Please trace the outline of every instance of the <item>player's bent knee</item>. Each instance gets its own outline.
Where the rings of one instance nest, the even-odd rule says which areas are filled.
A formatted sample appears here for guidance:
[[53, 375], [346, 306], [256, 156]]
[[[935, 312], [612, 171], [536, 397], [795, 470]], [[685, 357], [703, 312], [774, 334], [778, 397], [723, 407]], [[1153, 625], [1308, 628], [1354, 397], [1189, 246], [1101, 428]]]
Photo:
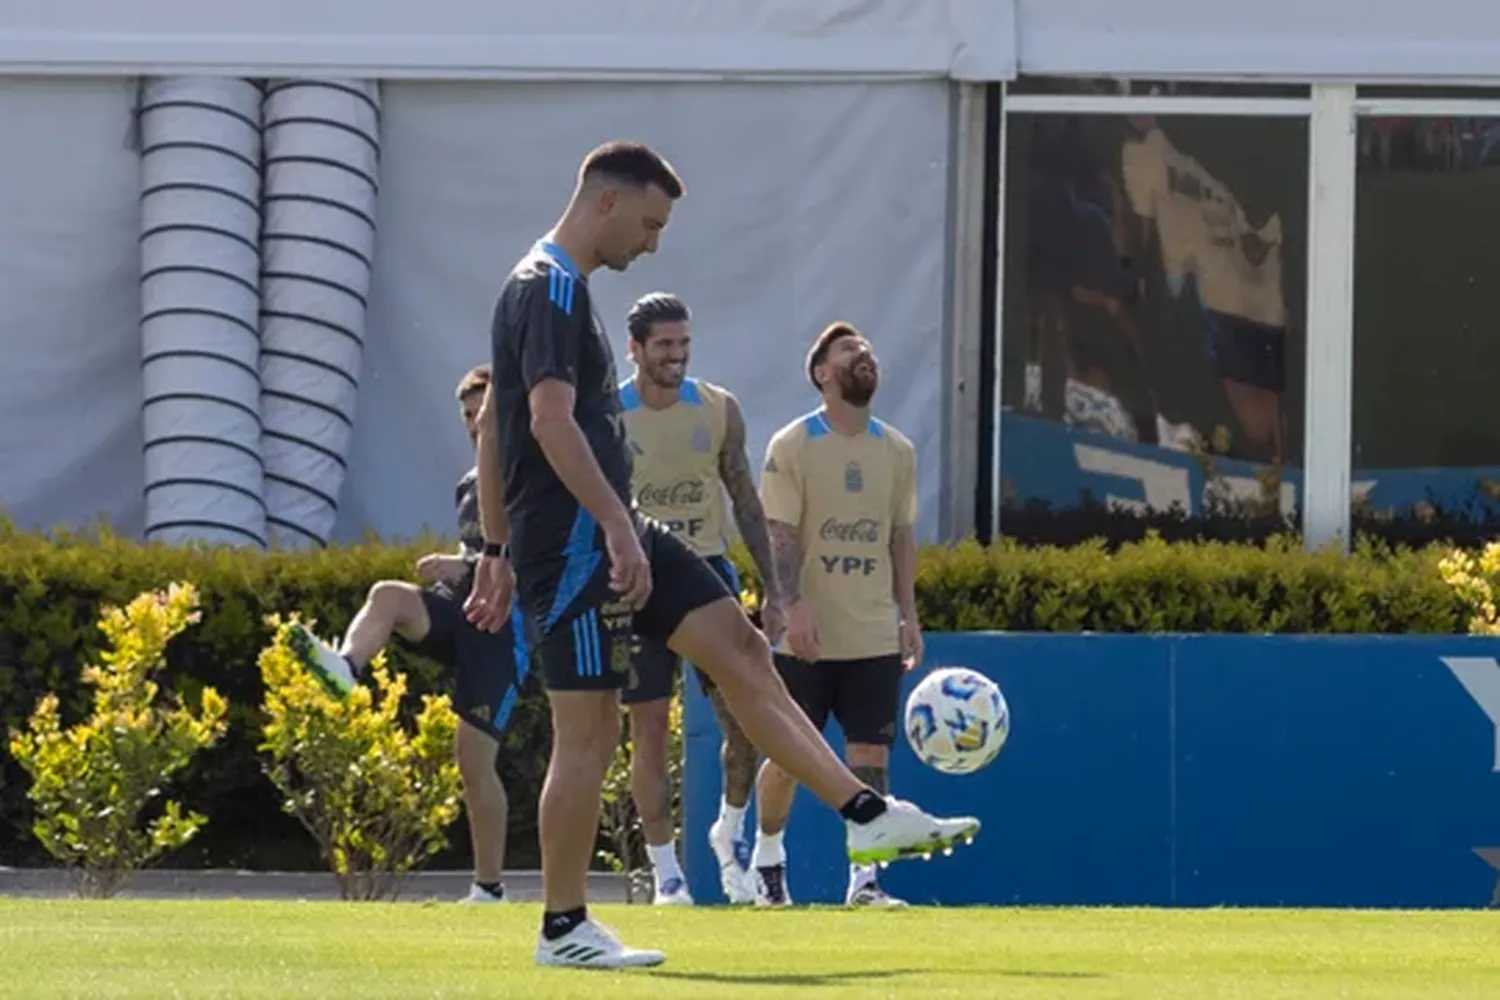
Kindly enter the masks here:
[[415, 585], [401, 581], [386, 580], [378, 582], [371, 587], [367, 597], [367, 604], [381, 616], [393, 621], [413, 619], [423, 611], [421, 591]]

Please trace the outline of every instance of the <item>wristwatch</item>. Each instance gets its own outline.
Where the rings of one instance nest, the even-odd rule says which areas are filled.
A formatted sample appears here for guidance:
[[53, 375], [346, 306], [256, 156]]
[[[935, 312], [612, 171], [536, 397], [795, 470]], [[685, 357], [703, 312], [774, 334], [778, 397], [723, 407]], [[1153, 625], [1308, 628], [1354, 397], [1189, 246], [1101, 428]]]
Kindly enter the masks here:
[[508, 558], [508, 543], [493, 542], [486, 541], [483, 547], [483, 555], [493, 557]]

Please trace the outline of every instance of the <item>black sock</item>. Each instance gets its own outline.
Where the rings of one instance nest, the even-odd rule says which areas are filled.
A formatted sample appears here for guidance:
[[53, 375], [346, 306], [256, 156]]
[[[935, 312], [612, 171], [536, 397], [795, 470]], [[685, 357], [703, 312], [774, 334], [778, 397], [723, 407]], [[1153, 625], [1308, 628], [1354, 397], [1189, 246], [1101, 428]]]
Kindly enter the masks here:
[[863, 825], [873, 821], [886, 812], [887, 808], [885, 800], [874, 792], [867, 788], [860, 791], [840, 808], [839, 813], [845, 819], [856, 824]]
[[558, 912], [545, 912], [543, 917], [542, 932], [546, 940], [555, 940], [565, 935], [587, 920], [586, 907], [579, 907], [571, 910]]
[[500, 881], [486, 882], [476, 880], [474, 884], [494, 896], [500, 897], [504, 895], [503, 882]]

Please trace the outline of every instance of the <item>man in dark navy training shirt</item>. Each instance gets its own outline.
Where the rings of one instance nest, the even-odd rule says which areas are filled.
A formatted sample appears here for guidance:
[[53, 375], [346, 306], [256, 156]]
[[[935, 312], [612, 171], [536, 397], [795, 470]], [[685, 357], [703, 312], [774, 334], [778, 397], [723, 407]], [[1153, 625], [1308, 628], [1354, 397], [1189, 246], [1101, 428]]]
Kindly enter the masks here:
[[621, 272], [640, 254], [654, 251], [683, 185], [661, 156], [638, 143], [610, 142], [587, 154], [564, 217], [513, 269], [499, 293], [493, 324], [492, 382], [479, 420], [479, 495], [485, 542], [468, 605], [470, 618], [482, 629], [502, 629], [516, 591], [551, 702], [554, 731], [552, 754], [538, 809], [545, 905], [535, 961], [541, 965], [609, 967], [657, 965], [664, 953], [631, 949], [586, 914], [586, 877], [595, 842], [602, 781], [620, 739], [619, 691], [626, 682], [635, 634], [660, 642], [710, 675], [755, 746], [844, 817], [850, 860], [867, 865], [940, 850], [979, 832], [975, 818], [937, 819], [906, 802], [877, 795], [846, 768], [791, 698], [773, 667], [769, 646], [717, 574], [682, 542], [632, 508], [630, 455], [626, 445], [613, 355], [590, 299], [588, 277], [602, 265]]

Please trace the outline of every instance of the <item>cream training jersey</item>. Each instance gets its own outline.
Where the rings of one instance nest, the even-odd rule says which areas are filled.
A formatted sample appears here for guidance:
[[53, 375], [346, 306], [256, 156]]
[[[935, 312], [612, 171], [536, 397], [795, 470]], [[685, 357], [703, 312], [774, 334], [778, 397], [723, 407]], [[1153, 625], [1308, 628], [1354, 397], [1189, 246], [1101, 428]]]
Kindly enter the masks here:
[[821, 409], [787, 425], [773, 437], [768, 447], [760, 486], [767, 519], [798, 527], [803, 558], [799, 585], [813, 612], [823, 660], [862, 659], [899, 653], [899, 619], [894, 597], [890, 545], [893, 528], [913, 526], [917, 516], [915, 454], [912, 443], [896, 429], [872, 417], [864, 433], [851, 437], [834, 432]]
[[719, 468], [727, 421], [727, 391], [710, 383], [689, 378], [681, 384], [676, 402], [662, 410], [645, 406], [632, 379], [619, 384], [626, 438], [633, 458], [632, 493], [641, 512], [663, 524], [702, 557], [724, 555], [728, 547], [726, 504]]

